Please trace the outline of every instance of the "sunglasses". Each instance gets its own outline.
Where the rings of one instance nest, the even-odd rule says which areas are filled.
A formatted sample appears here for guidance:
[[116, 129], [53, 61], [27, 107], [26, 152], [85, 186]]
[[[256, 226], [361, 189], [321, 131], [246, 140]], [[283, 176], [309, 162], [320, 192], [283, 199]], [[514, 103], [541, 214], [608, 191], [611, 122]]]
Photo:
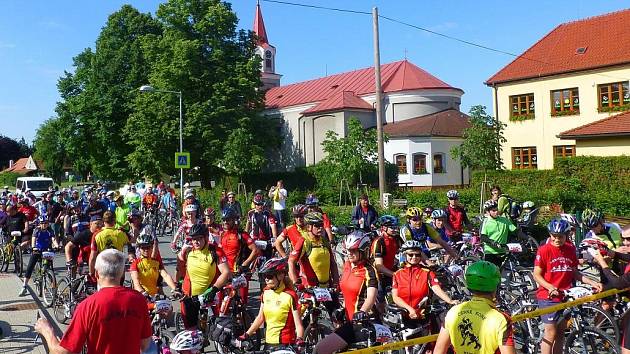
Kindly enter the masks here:
[[458, 198], [448, 198], [448, 200], [458, 200]]
[[422, 255], [419, 253], [408, 253], [405, 255], [409, 258], [420, 258]]
[[421, 221], [421, 218], [419, 217], [413, 217], [409, 220], [411, 220], [415, 222]]
[[630, 243], [630, 237], [622, 237], [622, 240], [625, 241], [629, 241]]

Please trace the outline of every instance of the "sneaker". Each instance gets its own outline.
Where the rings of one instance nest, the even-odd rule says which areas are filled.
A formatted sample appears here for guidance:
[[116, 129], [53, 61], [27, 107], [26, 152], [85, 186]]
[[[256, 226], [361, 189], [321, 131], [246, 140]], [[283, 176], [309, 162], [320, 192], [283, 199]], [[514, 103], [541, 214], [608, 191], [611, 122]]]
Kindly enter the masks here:
[[26, 296], [28, 291], [26, 287], [22, 287], [21, 292], [20, 290], [19, 296]]

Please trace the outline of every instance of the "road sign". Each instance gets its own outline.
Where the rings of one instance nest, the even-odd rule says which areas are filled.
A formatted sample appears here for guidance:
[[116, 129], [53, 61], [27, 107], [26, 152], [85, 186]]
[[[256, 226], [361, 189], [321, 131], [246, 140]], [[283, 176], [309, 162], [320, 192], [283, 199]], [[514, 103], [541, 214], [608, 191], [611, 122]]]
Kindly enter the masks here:
[[189, 169], [190, 167], [190, 153], [188, 152], [176, 152], [175, 155], [175, 168], [179, 168], [178, 169], [182, 168]]

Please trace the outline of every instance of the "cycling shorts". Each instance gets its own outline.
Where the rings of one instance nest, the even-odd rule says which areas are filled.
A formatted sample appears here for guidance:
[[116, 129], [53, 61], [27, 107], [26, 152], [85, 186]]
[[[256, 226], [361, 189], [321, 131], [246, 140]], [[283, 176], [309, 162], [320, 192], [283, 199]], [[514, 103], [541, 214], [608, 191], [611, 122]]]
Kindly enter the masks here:
[[[541, 319], [543, 323], [548, 324], [554, 324], [559, 320], [561, 315], [562, 315], [563, 310], [543, 315], [541, 315]], [[549, 301], [551, 300], [542, 300], [538, 299], [538, 305], [539, 309], [543, 309], [546, 308], [560, 304], [559, 302]]]

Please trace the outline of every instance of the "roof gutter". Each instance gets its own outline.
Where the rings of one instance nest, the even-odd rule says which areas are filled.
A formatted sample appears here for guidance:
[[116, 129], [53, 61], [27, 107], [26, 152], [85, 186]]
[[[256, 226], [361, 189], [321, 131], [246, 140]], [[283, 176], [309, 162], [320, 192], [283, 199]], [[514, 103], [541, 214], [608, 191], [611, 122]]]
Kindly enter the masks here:
[[574, 135], [564, 135], [560, 134], [556, 136], [559, 138], [565, 140], [571, 140], [594, 139], [600, 138], [617, 137], [630, 137], [630, 132], [618, 132], [614, 133], [596, 134]]

